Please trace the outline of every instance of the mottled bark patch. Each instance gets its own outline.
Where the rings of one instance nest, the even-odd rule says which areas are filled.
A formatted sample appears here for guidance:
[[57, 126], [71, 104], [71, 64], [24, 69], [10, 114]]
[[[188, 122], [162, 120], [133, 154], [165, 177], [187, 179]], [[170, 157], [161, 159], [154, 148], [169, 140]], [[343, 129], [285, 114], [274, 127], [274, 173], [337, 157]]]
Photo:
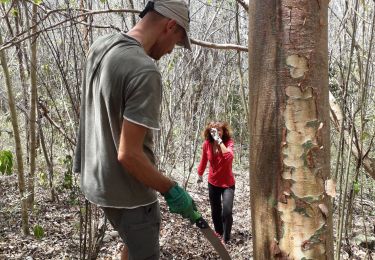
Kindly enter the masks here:
[[[325, 253], [325, 245], [322, 243], [321, 234], [326, 224], [325, 216], [320, 206], [325, 190], [325, 183], [319, 173], [322, 168], [321, 162], [322, 150], [319, 139], [321, 123], [318, 122], [318, 118], [315, 99], [312, 87], [306, 86], [302, 88], [298, 86], [288, 86], [285, 90], [287, 98], [286, 106], [283, 115], [285, 121], [286, 133], [286, 137], [285, 144], [282, 148], [284, 169], [282, 175], [283, 180], [290, 183], [290, 193], [285, 194], [284, 200], [279, 202], [277, 208], [280, 213], [283, 227], [283, 233], [279, 243], [280, 248], [283, 253], [287, 255], [293, 255], [295, 259], [313, 259], [318, 258]], [[307, 70], [306, 60], [297, 55], [292, 55], [292, 58], [287, 59], [287, 63], [291, 68], [290, 73], [293, 78], [298, 77], [302, 77]]]
[[297, 55], [290, 55], [289, 57], [288, 55], [286, 62], [287, 64], [290, 68], [290, 74], [292, 77], [293, 78], [299, 78], [303, 76], [308, 70], [308, 65], [307, 60], [305, 57]]

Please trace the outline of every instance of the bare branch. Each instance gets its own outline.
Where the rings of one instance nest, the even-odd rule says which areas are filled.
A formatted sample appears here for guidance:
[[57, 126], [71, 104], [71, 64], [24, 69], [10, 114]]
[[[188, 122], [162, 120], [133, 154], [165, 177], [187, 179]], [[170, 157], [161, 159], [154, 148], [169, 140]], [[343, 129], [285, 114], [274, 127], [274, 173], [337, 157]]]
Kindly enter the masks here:
[[244, 46], [232, 44], [217, 44], [205, 41], [203, 41], [195, 39], [190, 39], [192, 43], [193, 43], [200, 46], [215, 49], [233, 50], [242, 51], [248, 52], [248, 48]]
[[36, 26], [37, 26], [43, 21], [47, 19], [52, 13], [61, 12], [68, 10], [68, 9], [55, 9], [57, 10], [53, 10], [46, 12], [46, 16], [33, 26], [15, 36], [9, 40], [3, 43], [0, 48], [0, 51], [11, 47], [14, 45], [19, 43], [27, 39], [36, 35], [38, 35], [43, 32], [50, 30], [63, 24], [69, 22], [78, 18], [85, 17], [90, 15], [110, 13], [119, 13], [123, 12], [134, 13], [139, 13], [140, 11], [132, 9], [112, 9], [106, 10], [90, 11], [86, 9], [69, 9], [71, 10], [79, 11], [84, 12], [79, 14], [75, 16], [70, 17], [64, 20], [45, 28], [42, 30], [37, 31], [24, 37], [20, 38], [23, 35], [27, 33]]
[[46, 118], [63, 136], [73, 145], [76, 145], [76, 143], [73, 139], [69, 137], [62, 127], [57, 124], [49, 115], [49, 111], [48, 110], [44, 104], [40, 102], [38, 102], [38, 105], [40, 110], [40, 114]]
[[[123, 12], [132, 13], [140, 13], [140, 11], [132, 9], [110, 9], [104, 10], [92, 11], [85, 9], [70, 9], [78, 12], [84, 12], [72, 17], [70, 17], [57, 23], [43, 29], [35, 32], [26, 36], [22, 37], [25, 33], [29, 32], [33, 27], [31, 27], [15, 36], [11, 39], [1, 45], [0, 46], [0, 51], [11, 47], [22, 42], [27, 39], [33, 37], [42, 33], [53, 29], [65, 23], [69, 22], [78, 18], [85, 17], [91, 15], [110, 13], [125, 13]], [[248, 52], [248, 47], [232, 44], [217, 44], [209, 42], [199, 40], [195, 39], [191, 39], [191, 42], [195, 44], [200, 46], [205, 47], [216, 49], [231, 50], [243, 51]], [[46, 11], [46, 16], [33, 26], [36, 26], [46, 19], [49, 16], [53, 13], [66, 11], [69, 9], [58, 9], [54, 10]], [[80, 21], [76, 23], [86, 24]], [[119, 30], [117, 27], [113, 29]]]

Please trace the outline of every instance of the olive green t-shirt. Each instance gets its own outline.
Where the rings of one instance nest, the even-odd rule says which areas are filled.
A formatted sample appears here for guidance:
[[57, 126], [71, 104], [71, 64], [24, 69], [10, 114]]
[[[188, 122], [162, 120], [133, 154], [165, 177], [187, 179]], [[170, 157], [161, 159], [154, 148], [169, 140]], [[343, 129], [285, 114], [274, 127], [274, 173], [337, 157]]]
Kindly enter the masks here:
[[152, 130], [159, 130], [160, 107], [162, 96], [162, 85], [160, 72], [154, 62], [145, 52], [139, 42], [123, 33], [118, 33], [112, 35], [104, 36], [95, 41], [89, 51], [83, 81], [81, 104], [80, 125], [75, 167], [79, 167], [81, 174], [81, 189], [88, 200], [100, 206], [126, 208], [132, 208], [149, 204], [155, 202], [157, 198], [155, 191], [145, 186], [129, 174], [122, 166], [117, 159], [121, 129], [124, 119], [143, 126], [148, 129], [143, 145], [144, 151], [150, 160], [154, 163]]

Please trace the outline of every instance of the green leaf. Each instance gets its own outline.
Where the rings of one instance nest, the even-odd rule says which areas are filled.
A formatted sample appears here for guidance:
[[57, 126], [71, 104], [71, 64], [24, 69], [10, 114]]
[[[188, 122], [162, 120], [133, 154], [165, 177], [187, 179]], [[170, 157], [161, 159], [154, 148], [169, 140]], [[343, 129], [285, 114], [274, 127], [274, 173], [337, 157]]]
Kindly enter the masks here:
[[363, 141], [367, 140], [365, 139], [370, 139], [371, 137], [371, 135], [370, 134], [366, 132], [362, 132], [361, 139]]
[[4, 4], [10, 2], [10, 0], [0, 0], [0, 3]]
[[37, 175], [38, 176], [39, 184], [44, 187], [47, 187], [48, 183], [48, 177], [47, 173], [43, 172], [39, 172]]
[[34, 0], [34, 2], [36, 5], [40, 5], [43, 1], [44, 0]]
[[37, 239], [41, 239], [44, 235], [44, 231], [43, 227], [42, 227], [39, 225], [35, 225], [33, 230], [34, 234], [34, 235]]
[[100, 2], [104, 4], [106, 1], [107, 0], [100, 0]]
[[73, 179], [72, 172], [70, 171], [68, 171], [64, 173], [63, 187], [66, 189], [72, 189], [73, 187]]
[[50, 69], [48, 64], [44, 64], [43, 66], [42, 64], [42, 70], [43, 68], [44, 72], [50, 72]]
[[236, 1], [230, 0], [228, 2], [230, 6], [234, 6], [235, 2]]
[[3, 174], [11, 175], [12, 174], [13, 166], [13, 156], [11, 152], [7, 150], [4, 150], [0, 151], [0, 173]]
[[353, 188], [354, 194], [358, 194], [360, 190], [360, 186], [358, 182], [356, 180], [353, 184]]
[[17, 17], [19, 13], [18, 10], [19, 9], [13, 8], [12, 7], [11, 12], [14, 17]]

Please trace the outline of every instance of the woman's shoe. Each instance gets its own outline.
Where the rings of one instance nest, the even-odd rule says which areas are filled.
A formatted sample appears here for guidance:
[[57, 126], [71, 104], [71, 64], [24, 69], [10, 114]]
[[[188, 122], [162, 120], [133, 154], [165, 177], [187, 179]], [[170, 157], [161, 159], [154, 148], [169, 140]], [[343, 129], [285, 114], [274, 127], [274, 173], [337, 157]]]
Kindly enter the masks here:
[[223, 236], [216, 232], [215, 231], [215, 235], [220, 239], [221, 243], [225, 246], [226, 243], [224, 241]]

